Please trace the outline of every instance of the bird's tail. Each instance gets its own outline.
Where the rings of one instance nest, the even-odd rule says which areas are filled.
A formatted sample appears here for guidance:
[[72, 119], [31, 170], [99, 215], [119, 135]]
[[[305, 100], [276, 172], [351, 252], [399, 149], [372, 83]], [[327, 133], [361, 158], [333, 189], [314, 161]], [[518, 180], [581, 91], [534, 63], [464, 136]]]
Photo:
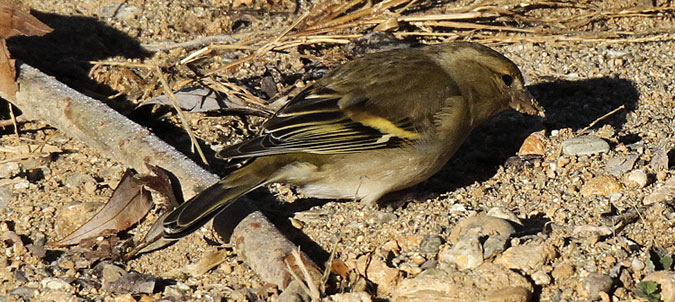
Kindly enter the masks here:
[[163, 237], [166, 239], [177, 239], [185, 236], [191, 233], [203, 225], [218, 213], [229, 206], [239, 197], [257, 188], [265, 183], [274, 170], [266, 158], [258, 158], [224, 178], [218, 182], [182, 204], [173, 210], [164, 220], [164, 232]]

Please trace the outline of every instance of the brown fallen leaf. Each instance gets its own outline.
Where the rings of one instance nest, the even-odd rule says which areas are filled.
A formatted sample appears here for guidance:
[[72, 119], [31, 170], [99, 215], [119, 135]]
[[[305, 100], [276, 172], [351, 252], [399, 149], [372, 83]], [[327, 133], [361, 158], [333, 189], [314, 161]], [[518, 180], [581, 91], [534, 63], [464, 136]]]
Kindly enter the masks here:
[[123, 176], [118, 186], [105, 206], [93, 217], [83, 225], [72, 233], [59, 241], [49, 243], [50, 246], [65, 246], [79, 243], [81, 240], [98, 236], [103, 232], [107, 230], [111, 230], [118, 231], [127, 229], [144, 217], [153, 205], [150, 193], [143, 185], [143, 181], [131, 170], [127, 170]]
[[14, 96], [16, 93], [18, 87], [15, 81], [16, 75], [15, 64], [15, 60], [10, 59], [10, 54], [7, 48], [5, 39], [0, 39], [0, 90], [8, 94]]
[[53, 31], [53, 29], [28, 13], [14, 7], [10, 3], [0, 3], [0, 38], [5, 39], [16, 35], [35, 36], [42, 36]]
[[10, 95], [14, 96], [18, 88], [15, 82], [16, 75], [15, 60], [10, 59], [10, 54], [6, 44], [6, 38], [18, 35], [35, 36], [41, 36], [54, 30], [28, 13], [15, 8], [9, 3], [2, 2], [0, 5], [0, 90]]

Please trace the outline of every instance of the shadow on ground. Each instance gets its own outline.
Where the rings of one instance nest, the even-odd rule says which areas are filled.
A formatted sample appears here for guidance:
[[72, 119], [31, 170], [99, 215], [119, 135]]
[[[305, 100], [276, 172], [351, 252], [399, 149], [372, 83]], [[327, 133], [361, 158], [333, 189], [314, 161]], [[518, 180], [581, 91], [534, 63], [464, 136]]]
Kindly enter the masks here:
[[449, 192], [476, 182], [484, 181], [495, 175], [499, 167], [505, 163], [508, 158], [515, 155], [526, 137], [533, 132], [543, 130], [547, 131], [565, 128], [570, 128], [576, 131], [582, 129], [600, 117], [622, 105], [626, 108], [598, 122], [593, 128], [598, 128], [608, 124], [619, 130], [623, 127], [627, 114], [635, 108], [639, 95], [631, 81], [613, 78], [596, 78], [577, 81], [553, 81], [534, 85], [528, 88], [546, 111], [547, 117], [544, 121], [536, 117], [526, 116], [513, 112], [505, 112], [487, 122], [474, 131], [456, 154], [440, 172], [427, 181], [419, 185], [416, 191], [442, 193]]
[[113, 57], [142, 58], [150, 55], [142, 49], [137, 40], [91, 17], [67, 16], [32, 11], [31, 14], [41, 21], [54, 29], [54, 31], [42, 37], [16, 36], [8, 40], [8, 47], [13, 57], [41, 70], [45, 73], [54, 76], [60, 81], [77, 90], [91, 96], [106, 96], [115, 95], [115, 91], [94, 81], [89, 78], [89, 72], [92, 66], [89, 62]]

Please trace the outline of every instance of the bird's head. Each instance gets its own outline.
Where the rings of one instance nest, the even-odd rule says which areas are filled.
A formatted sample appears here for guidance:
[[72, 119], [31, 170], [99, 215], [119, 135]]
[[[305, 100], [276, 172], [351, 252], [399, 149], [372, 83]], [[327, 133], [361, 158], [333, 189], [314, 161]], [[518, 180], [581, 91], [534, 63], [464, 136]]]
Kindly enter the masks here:
[[470, 42], [457, 42], [445, 45], [441, 44], [439, 48], [441, 63], [457, 82], [461, 90], [462, 96], [466, 98], [470, 105], [472, 114], [477, 122], [484, 120], [497, 113], [508, 109], [512, 109], [525, 114], [532, 115], [545, 116], [543, 109], [525, 87], [522, 74], [516, 65], [510, 60], [499, 53], [485, 46]]

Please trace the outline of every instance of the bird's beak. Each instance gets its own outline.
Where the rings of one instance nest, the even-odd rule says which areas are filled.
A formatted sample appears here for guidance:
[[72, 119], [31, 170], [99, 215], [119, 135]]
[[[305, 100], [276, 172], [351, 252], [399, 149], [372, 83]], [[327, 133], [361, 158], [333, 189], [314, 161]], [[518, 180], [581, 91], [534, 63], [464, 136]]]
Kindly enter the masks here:
[[519, 112], [530, 115], [536, 115], [545, 118], [545, 111], [538, 103], [530, 93], [527, 89], [523, 89], [514, 93], [508, 106]]

